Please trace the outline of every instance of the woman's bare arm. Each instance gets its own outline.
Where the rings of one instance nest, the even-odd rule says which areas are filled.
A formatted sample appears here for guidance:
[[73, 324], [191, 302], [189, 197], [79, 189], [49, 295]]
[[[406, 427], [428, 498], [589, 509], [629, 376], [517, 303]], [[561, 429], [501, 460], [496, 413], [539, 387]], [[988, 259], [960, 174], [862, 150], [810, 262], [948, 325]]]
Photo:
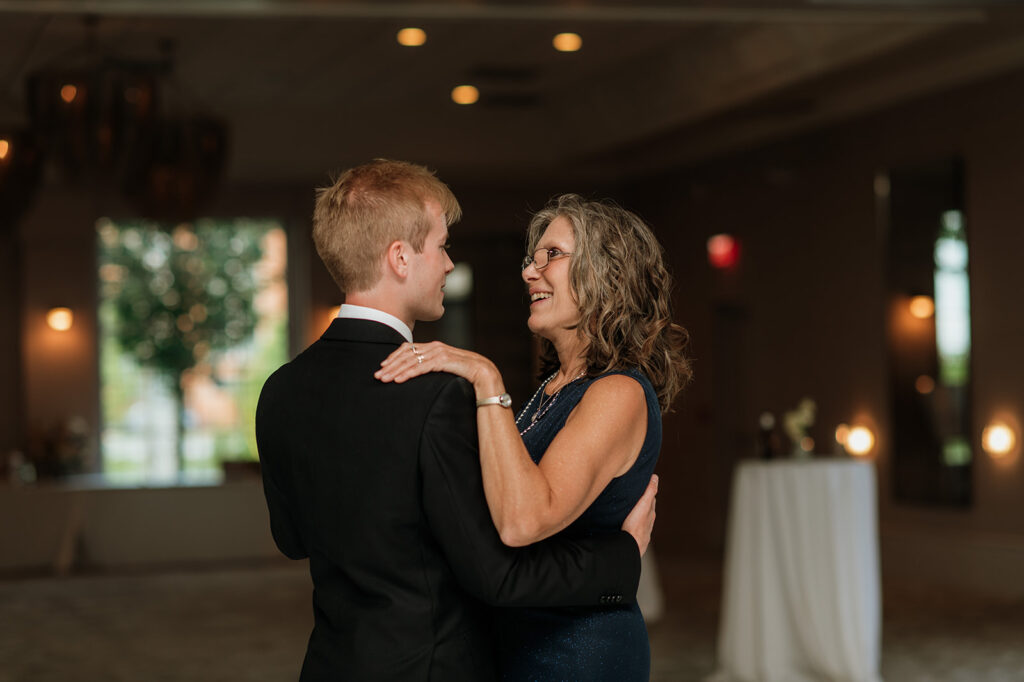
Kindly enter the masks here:
[[[647, 408], [643, 388], [634, 379], [621, 375], [613, 375], [596, 380], [589, 388], [545, 453], [539, 466], [532, 461], [515, 424], [512, 411], [493, 404], [478, 408], [477, 415], [484, 488], [492, 518], [504, 542], [511, 546], [522, 546], [545, 538], [568, 526], [588, 507], [613, 478], [626, 472], [636, 459], [646, 434]], [[447, 371], [464, 377], [473, 383], [478, 399], [495, 396], [505, 392], [504, 383], [496, 367], [484, 356], [435, 342], [416, 346], [415, 354], [409, 344], [404, 344], [384, 362], [377, 376], [380, 380], [401, 382], [431, 371]]]

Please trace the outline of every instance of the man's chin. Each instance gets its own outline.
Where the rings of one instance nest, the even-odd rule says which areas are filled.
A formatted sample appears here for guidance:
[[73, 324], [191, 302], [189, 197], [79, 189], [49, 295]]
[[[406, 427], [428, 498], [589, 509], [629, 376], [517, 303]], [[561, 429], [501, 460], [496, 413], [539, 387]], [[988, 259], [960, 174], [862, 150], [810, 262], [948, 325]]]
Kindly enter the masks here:
[[437, 311], [435, 310], [424, 312], [417, 316], [417, 321], [428, 322], [432, 322], [441, 318], [446, 310], [442, 304]]

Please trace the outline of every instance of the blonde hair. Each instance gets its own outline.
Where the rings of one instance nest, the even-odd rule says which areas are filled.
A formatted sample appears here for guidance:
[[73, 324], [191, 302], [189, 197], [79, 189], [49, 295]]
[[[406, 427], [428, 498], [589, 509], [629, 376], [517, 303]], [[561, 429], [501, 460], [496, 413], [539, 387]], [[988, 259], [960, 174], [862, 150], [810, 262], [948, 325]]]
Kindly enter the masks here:
[[[565, 194], [553, 200], [532, 218], [527, 235], [527, 253], [533, 253], [546, 228], [556, 217], [564, 217], [571, 225], [576, 242], [569, 268], [569, 280], [580, 311], [577, 334], [586, 344], [585, 357], [590, 376], [614, 370], [637, 368], [646, 375], [656, 391], [662, 412], [668, 411], [674, 398], [693, 375], [684, 351], [689, 336], [671, 317], [671, 277], [664, 264], [663, 250], [650, 228], [637, 215], [610, 202], [588, 201], [575, 194]], [[554, 347], [550, 340], [542, 339], [541, 371], [545, 375], [559, 366]]]
[[408, 241], [417, 253], [421, 252], [431, 225], [426, 203], [434, 200], [440, 205], [448, 225], [457, 222], [461, 216], [461, 208], [449, 188], [429, 169], [412, 163], [377, 158], [372, 162], [346, 170], [330, 187], [318, 189], [313, 218], [313, 238], [318, 254], [342, 292], [360, 292], [372, 288], [380, 278], [380, 265], [389, 244], [397, 240]]

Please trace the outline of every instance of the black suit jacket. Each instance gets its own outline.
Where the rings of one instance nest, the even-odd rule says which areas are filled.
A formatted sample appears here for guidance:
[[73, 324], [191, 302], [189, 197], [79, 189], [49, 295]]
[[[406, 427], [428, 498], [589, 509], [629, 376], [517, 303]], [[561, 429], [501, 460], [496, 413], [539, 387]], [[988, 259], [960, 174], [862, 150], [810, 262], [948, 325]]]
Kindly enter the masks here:
[[301, 680], [489, 680], [495, 676], [488, 606], [593, 605], [634, 598], [639, 575], [639, 554], [634, 538], [623, 532], [590, 539], [554, 538], [522, 549], [504, 547], [490, 519], [481, 482], [473, 390], [467, 381], [448, 374], [429, 374], [402, 384], [384, 384], [372, 377], [382, 360], [404, 340], [398, 332], [375, 321], [336, 319], [321, 339], [266, 380], [257, 410], [256, 432], [273, 537], [283, 553], [294, 559], [308, 557], [313, 584], [314, 625], [303, 666]]

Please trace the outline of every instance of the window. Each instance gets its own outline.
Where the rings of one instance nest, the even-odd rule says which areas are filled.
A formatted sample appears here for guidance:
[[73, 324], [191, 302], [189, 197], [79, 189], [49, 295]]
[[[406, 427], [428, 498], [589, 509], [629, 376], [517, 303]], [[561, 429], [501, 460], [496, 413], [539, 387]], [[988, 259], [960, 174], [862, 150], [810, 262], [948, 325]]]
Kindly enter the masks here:
[[129, 483], [174, 479], [204, 479], [217, 477], [221, 460], [257, 459], [252, 425], [259, 392], [267, 376], [288, 359], [287, 334], [286, 236], [280, 225], [272, 220], [202, 220], [170, 227], [143, 221], [115, 221], [104, 219], [98, 221], [100, 294], [101, 449], [103, 470], [113, 479]]

